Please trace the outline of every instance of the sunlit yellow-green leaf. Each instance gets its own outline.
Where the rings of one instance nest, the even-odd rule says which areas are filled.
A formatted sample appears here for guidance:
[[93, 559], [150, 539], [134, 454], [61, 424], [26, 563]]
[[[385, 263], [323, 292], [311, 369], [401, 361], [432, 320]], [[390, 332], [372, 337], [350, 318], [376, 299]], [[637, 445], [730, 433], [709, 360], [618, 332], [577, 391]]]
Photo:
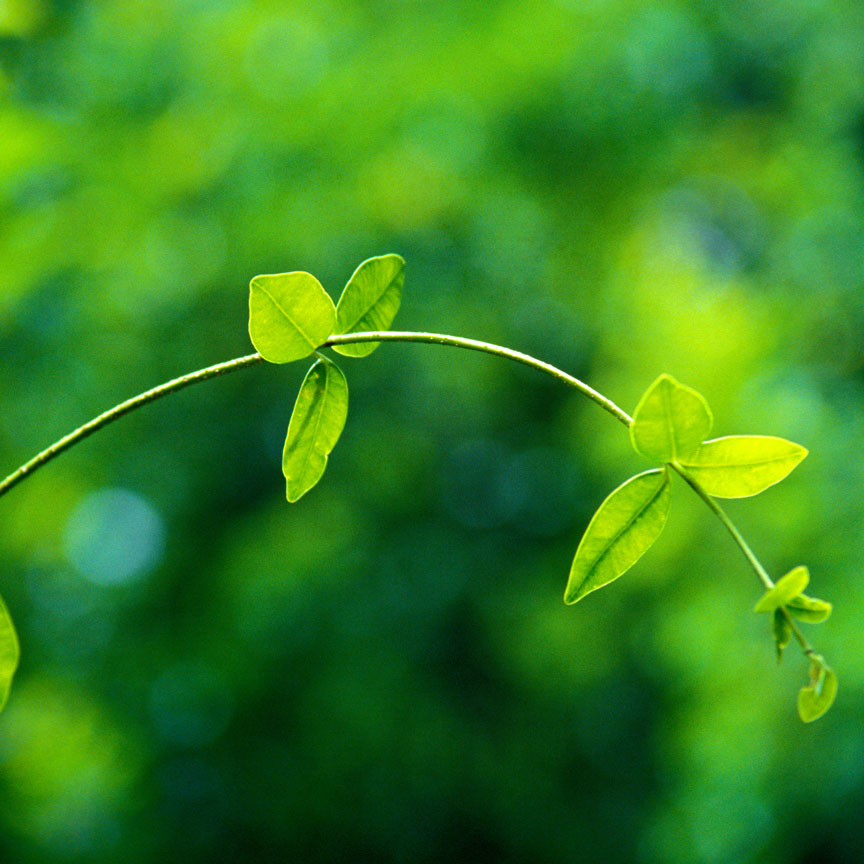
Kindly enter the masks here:
[[824, 664], [823, 659], [819, 658], [811, 665], [810, 676], [811, 680], [807, 687], [800, 688], [798, 696], [798, 710], [800, 718], [806, 723], [812, 722], [825, 714], [831, 707], [836, 697], [838, 686], [838, 678], [831, 668]]
[[630, 429], [631, 440], [636, 451], [654, 461], [662, 462], [683, 461], [693, 455], [710, 432], [713, 422], [711, 412], [704, 398], [694, 390], [680, 384], [668, 374], [663, 374], [653, 383], [642, 397], [634, 413], [634, 419]]
[[250, 282], [250, 309], [249, 332], [254, 348], [270, 363], [285, 363], [308, 356], [327, 340], [335, 328], [336, 312], [332, 300], [315, 277], [305, 271], [255, 276]]
[[[389, 254], [368, 259], [357, 268], [347, 284], [338, 302], [336, 333], [341, 334], [365, 331], [380, 331], [389, 329], [399, 308], [404, 280], [405, 261], [399, 255]], [[334, 350], [346, 356], [363, 357], [371, 353], [379, 346], [380, 341], [332, 346]]]
[[287, 484], [287, 497], [290, 502], [295, 502], [318, 483], [325, 470], [330, 453], [337, 442], [346, 421], [348, 405], [348, 388], [345, 376], [335, 363], [322, 357], [310, 369], [302, 384], [292, 415], [283, 453], [283, 471]]
[[7, 702], [13, 678], [18, 666], [20, 654], [18, 638], [8, 610], [4, 602], [0, 598], [0, 711]]
[[822, 623], [830, 616], [833, 607], [831, 603], [801, 594], [788, 601], [786, 605], [789, 612], [798, 619], [809, 623]]
[[771, 612], [785, 605], [805, 589], [809, 581], [809, 569], [805, 566], [798, 566], [779, 579], [774, 586], [763, 595], [754, 607], [754, 612]]
[[629, 479], [610, 494], [595, 513], [582, 538], [573, 561], [564, 597], [565, 603], [575, 603], [587, 594], [615, 580], [630, 568], [654, 543], [662, 531], [667, 519], [670, 500], [670, 488], [668, 470], [664, 468], [650, 470]]
[[778, 663], [781, 661], [783, 652], [788, 645], [791, 639], [792, 631], [788, 621], [780, 608], [773, 612], [772, 623], [773, 633], [776, 649]]
[[786, 477], [809, 454], [806, 448], [781, 438], [766, 436], [728, 436], [704, 442], [692, 456], [681, 460], [690, 474], [708, 494], [718, 497], [735, 498], [755, 495]]

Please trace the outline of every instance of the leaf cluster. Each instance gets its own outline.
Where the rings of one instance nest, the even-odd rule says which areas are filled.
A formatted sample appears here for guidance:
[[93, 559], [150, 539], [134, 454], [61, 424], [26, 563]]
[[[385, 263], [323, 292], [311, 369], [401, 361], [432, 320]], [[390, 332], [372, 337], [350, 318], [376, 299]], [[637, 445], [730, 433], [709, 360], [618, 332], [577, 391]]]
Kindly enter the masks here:
[[[776, 436], [736, 435], [707, 440], [713, 426], [713, 415], [702, 395], [664, 373], [647, 390], [638, 403], [629, 430], [633, 449], [661, 466], [626, 480], [604, 500], [588, 525], [574, 556], [564, 596], [565, 603], [571, 604], [620, 577], [636, 563], [658, 539], [667, 521], [671, 498], [671, 472], [678, 473], [709, 496], [720, 498], [740, 498], [756, 495], [785, 478], [808, 454], [804, 447]], [[832, 605], [802, 593], [810, 578], [806, 567], [796, 567], [769, 589], [756, 606], [755, 612], [772, 612], [772, 627], [778, 659], [796, 630], [792, 618], [816, 624], [827, 619]], [[807, 723], [828, 710], [836, 692], [836, 677], [819, 656], [807, 650], [813, 662], [826, 673], [814, 676], [799, 698], [799, 714]]]
[[[807, 642], [796, 622], [821, 623], [831, 614], [831, 604], [803, 593], [809, 582], [809, 569], [798, 565], [774, 584], [714, 498], [737, 498], [755, 495], [784, 479], [808, 454], [804, 447], [776, 436], [740, 435], [709, 439], [714, 419], [704, 397], [664, 373], [642, 395], [632, 418], [583, 383], [548, 365], [500, 346], [436, 334], [386, 334], [400, 307], [406, 262], [393, 253], [368, 259], [354, 271], [336, 304], [317, 279], [306, 271], [261, 275], [251, 279], [249, 333], [261, 359], [280, 365], [317, 354], [301, 385], [289, 423], [282, 459], [288, 501], [296, 502], [319, 482], [346, 422], [348, 410], [348, 384], [342, 368], [318, 351], [326, 346], [347, 357], [366, 357], [374, 351], [382, 338], [408, 338], [480, 349], [524, 362], [560, 377], [601, 403], [628, 426], [633, 448], [658, 466], [627, 479], [604, 500], [589, 523], [575, 553], [564, 594], [565, 603], [572, 604], [624, 575], [655, 542], [666, 526], [671, 502], [671, 473], [677, 473], [702, 497], [728, 528], [767, 589], [753, 611], [770, 614], [778, 661], [794, 636], [810, 660], [810, 679], [799, 693], [798, 710], [805, 723], [819, 718], [831, 707], [837, 693], [837, 676]], [[20, 655], [17, 637], [6, 607], [0, 599], [0, 710], [5, 704]], [[178, 379], [156, 390], [165, 392], [187, 381]], [[218, 366], [201, 372], [214, 373]]]
[[[564, 594], [564, 603], [573, 604], [625, 574], [656, 541], [666, 525], [671, 503], [671, 473], [678, 473], [723, 519], [767, 588], [754, 611], [771, 613], [772, 629], [778, 660], [794, 635], [811, 660], [810, 683], [799, 693], [799, 715], [807, 723], [827, 712], [836, 694], [836, 675], [806, 642], [794, 619], [818, 624], [829, 616], [832, 605], [802, 593], [810, 578], [806, 567], [796, 567], [774, 585], [714, 499], [755, 496], [785, 478], [808, 454], [806, 448], [777, 436], [737, 435], [709, 439], [714, 423], [710, 407], [700, 394], [664, 373], [643, 394], [628, 425], [631, 442], [636, 452], [658, 465], [625, 481], [604, 500], [589, 523], [575, 553]], [[404, 260], [396, 254], [368, 259], [355, 270], [336, 306], [316, 278], [299, 272], [253, 277], [250, 288], [250, 337], [263, 359], [281, 364], [306, 357], [326, 344], [345, 356], [365, 357], [378, 346], [371, 338], [389, 327], [399, 308], [404, 277]], [[289, 425], [283, 456], [288, 501], [296, 502], [320, 480], [347, 418], [348, 388], [344, 372], [330, 359], [320, 354], [303, 381]], [[333, 335], [359, 334], [355, 341], [332, 340]]]
[[[253, 345], [264, 359], [273, 363], [287, 363], [310, 356], [335, 335], [363, 332], [380, 332], [389, 328], [399, 308], [404, 280], [405, 262], [398, 254], [372, 257], [359, 265], [349, 280], [336, 304], [315, 277], [305, 271], [255, 276], [251, 281], [249, 331]], [[348, 407], [348, 386], [344, 373], [334, 361], [320, 354], [302, 383], [292, 414], [284, 447], [282, 464], [288, 502], [296, 502], [319, 482], [346, 422]], [[332, 344], [333, 350], [347, 357], [366, 357], [381, 343], [373, 341], [359, 341], [351, 344]]]

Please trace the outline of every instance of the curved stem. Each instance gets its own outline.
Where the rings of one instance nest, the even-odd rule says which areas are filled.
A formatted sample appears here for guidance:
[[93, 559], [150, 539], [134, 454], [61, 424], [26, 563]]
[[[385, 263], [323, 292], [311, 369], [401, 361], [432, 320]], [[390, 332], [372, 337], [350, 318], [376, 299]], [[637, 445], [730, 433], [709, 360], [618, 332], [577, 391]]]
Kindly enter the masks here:
[[380, 342], [384, 341], [435, 344], [482, 352], [505, 358], [544, 372], [576, 389], [603, 408], [627, 427], [632, 423], [632, 418], [612, 401], [579, 379], [550, 364], [518, 351], [478, 340], [433, 333], [415, 332], [384, 331], [345, 334], [331, 337], [322, 347], [364, 342]]
[[[33, 458], [0, 483], [0, 496], [63, 452], [110, 423], [138, 408], [193, 384], [264, 362], [264, 358], [257, 353], [208, 367], [172, 380], [121, 403], [90, 421], [59, 440]], [[483, 341], [442, 334], [419, 332], [384, 331], [355, 333], [332, 336], [322, 347], [368, 342], [401, 342], [434, 344], [482, 352], [514, 361], [543, 372], [579, 391], [628, 427], [633, 423], [632, 418], [612, 401], [579, 379], [552, 365], [524, 353]], [[774, 583], [737, 528], [721, 507], [680, 464], [673, 462], [671, 466], [706, 504], [727, 529], [766, 589], [772, 588]], [[814, 651], [784, 606], [783, 612], [795, 637], [808, 655]]]
[[[20, 467], [0, 483], [0, 496], [68, 449], [105, 426], [144, 405], [196, 383], [264, 362], [264, 358], [257, 353], [208, 367], [167, 382], [117, 405], [62, 438]], [[440, 334], [388, 331], [355, 333], [331, 337], [322, 347], [353, 343], [389, 341], [436, 344], [483, 352], [513, 360], [546, 373], [580, 391], [629, 427], [633, 419], [611, 401], [585, 383], [552, 365], [520, 352], [482, 341]]]
[[117, 405], [62, 438], [20, 467], [0, 483], [0, 497], [44, 465], [51, 461], [63, 452], [112, 422], [148, 403], [201, 381], [216, 377], [263, 362], [263, 358], [257, 353], [222, 363], [185, 375], [156, 387]]
[[[692, 476], [678, 462], [672, 462], [671, 466], [706, 504], [715, 514], [731, 535], [756, 573], [765, 588], [769, 590], [775, 586], [773, 581], [740, 532], [718, 502], [706, 492]], [[814, 650], [785, 606], [782, 612], [794, 636], [801, 646], [805, 654], [810, 655]]]
[[712, 510], [729, 532], [760, 579], [767, 591], [773, 588], [774, 584], [767, 572], [737, 528], [715, 499], [706, 493], [694, 478], [678, 462], [672, 462], [671, 466], [708, 506]]

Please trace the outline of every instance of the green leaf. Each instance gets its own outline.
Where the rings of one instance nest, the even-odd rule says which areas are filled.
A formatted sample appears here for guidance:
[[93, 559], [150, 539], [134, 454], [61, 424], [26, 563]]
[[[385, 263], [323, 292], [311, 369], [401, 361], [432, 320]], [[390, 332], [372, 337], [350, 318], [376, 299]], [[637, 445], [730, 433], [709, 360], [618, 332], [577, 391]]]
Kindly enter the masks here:
[[336, 324], [336, 312], [332, 300], [315, 277], [305, 271], [255, 276], [250, 282], [250, 311], [249, 332], [254, 348], [270, 363], [287, 363], [310, 355], [330, 337]]
[[565, 604], [575, 603], [587, 594], [615, 580], [630, 568], [654, 543], [662, 531], [667, 519], [670, 501], [670, 487], [668, 469], [664, 468], [647, 471], [629, 479], [610, 494], [595, 513], [582, 538], [573, 561], [564, 597]]
[[[340, 334], [369, 331], [383, 331], [389, 328], [400, 306], [404, 278], [405, 262], [399, 255], [389, 254], [371, 258], [359, 265], [347, 284], [338, 303], [336, 332]], [[361, 357], [369, 355], [379, 346], [379, 342], [333, 345], [333, 350], [346, 356]]]
[[788, 475], [809, 453], [806, 448], [781, 438], [766, 436], [728, 436], [704, 442], [692, 456], [681, 460], [690, 474], [708, 494], [718, 497], [733, 498], [752, 496], [777, 483]]
[[650, 459], [661, 462], [683, 461], [695, 454], [702, 442], [710, 433], [713, 421], [709, 407], [703, 397], [695, 391], [680, 384], [668, 374], [663, 374], [653, 383], [642, 397], [634, 413], [634, 420], [630, 428], [631, 440], [636, 451]]
[[787, 604], [805, 589], [809, 581], [809, 569], [805, 566], [798, 566], [779, 579], [774, 586], [763, 595], [754, 607], [754, 612], [771, 612]]
[[788, 621], [780, 608], [773, 612], [772, 621], [773, 633], [775, 642], [778, 664], [781, 661], [783, 652], [791, 640], [792, 631]]
[[1, 597], [0, 600], [0, 710], [6, 706], [13, 678], [18, 666], [20, 655], [20, 650], [17, 635], [8, 610]]
[[325, 470], [329, 455], [339, 438], [346, 420], [348, 405], [348, 388], [345, 376], [335, 363], [323, 357], [311, 367], [302, 384], [291, 418], [283, 454], [283, 470], [287, 483], [287, 500], [295, 503], [319, 481]]
[[791, 599], [786, 605], [788, 610], [792, 616], [808, 623], [822, 623], [829, 617], [832, 611], [832, 604], [828, 602], [802, 594]]
[[810, 670], [810, 683], [806, 687], [799, 689], [798, 700], [798, 712], [803, 722], [808, 723], [814, 721], [826, 713], [834, 702], [837, 693], [838, 685], [837, 677], [833, 670], [825, 664], [823, 659], [817, 655], [813, 660]]

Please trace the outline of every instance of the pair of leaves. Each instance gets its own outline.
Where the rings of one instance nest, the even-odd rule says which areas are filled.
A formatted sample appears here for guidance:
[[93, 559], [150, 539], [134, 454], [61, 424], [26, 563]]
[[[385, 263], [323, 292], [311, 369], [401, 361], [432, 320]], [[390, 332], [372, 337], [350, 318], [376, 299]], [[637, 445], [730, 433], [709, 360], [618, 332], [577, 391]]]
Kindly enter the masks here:
[[[368, 259], [354, 271], [336, 306], [315, 276], [302, 272], [255, 276], [250, 283], [250, 337], [257, 351], [269, 362], [285, 363], [305, 357], [326, 343], [333, 335], [386, 330], [394, 319], [401, 301], [405, 263], [400, 256], [391, 254]], [[295, 503], [319, 481], [346, 422], [348, 406], [348, 387], [344, 372], [332, 361], [321, 355], [303, 380], [292, 414], [283, 453], [283, 473], [286, 479], [287, 500]], [[371, 354], [380, 342], [359, 342], [351, 344], [334, 344], [332, 349], [346, 356], [361, 357]]]
[[779, 579], [776, 584], [763, 595], [754, 607], [754, 611], [758, 613], [767, 612], [772, 614], [772, 630], [779, 663], [784, 650], [792, 639], [792, 629], [788, 616], [810, 623], [822, 623], [831, 615], [832, 605], [826, 601], [810, 597], [803, 593], [809, 582], [809, 569], [804, 566], [798, 566]]
[[768, 436], [729, 436], [705, 441], [713, 425], [713, 416], [703, 397], [695, 391], [680, 384], [668, 375], [661, 375], [645, 393], [636, 409], [630, 431], [632, 443], [638, 452], [655, 461], [667, 463], [676, 462], [710, 495], [723, 498], [748, 497], [759, 493], [783, 479], [807, 456], [807, 449], [784, 439]]
[[798, 566], [779, 579], [775, 585], [763, 595], [754, 607], [755, 612], [773, 612], [785, 606], [795, 618], [811, 623], [822, 623], [831, 615], [832, 605], [825, 601], [807, 596], [803, 592], [809, 583], [809, 569], [805, 566]]
[[[270, 363], [285, 363], [307, 357], [329, 340], [331, 336], [356, 332], [387, 330], [394, 319], [401, 301], [405, 262], [399, 255], [391, 254], [368, 259], [360, 265], [350, 278], [336, 306], [318, 280], [309, 273], [297, 272], [256, 276], [250, 282], [250, 337], [255, 348]], [[333, 345], [334, 350], [346, 356], [361, 357], [371, 354], [380, 342]]]

